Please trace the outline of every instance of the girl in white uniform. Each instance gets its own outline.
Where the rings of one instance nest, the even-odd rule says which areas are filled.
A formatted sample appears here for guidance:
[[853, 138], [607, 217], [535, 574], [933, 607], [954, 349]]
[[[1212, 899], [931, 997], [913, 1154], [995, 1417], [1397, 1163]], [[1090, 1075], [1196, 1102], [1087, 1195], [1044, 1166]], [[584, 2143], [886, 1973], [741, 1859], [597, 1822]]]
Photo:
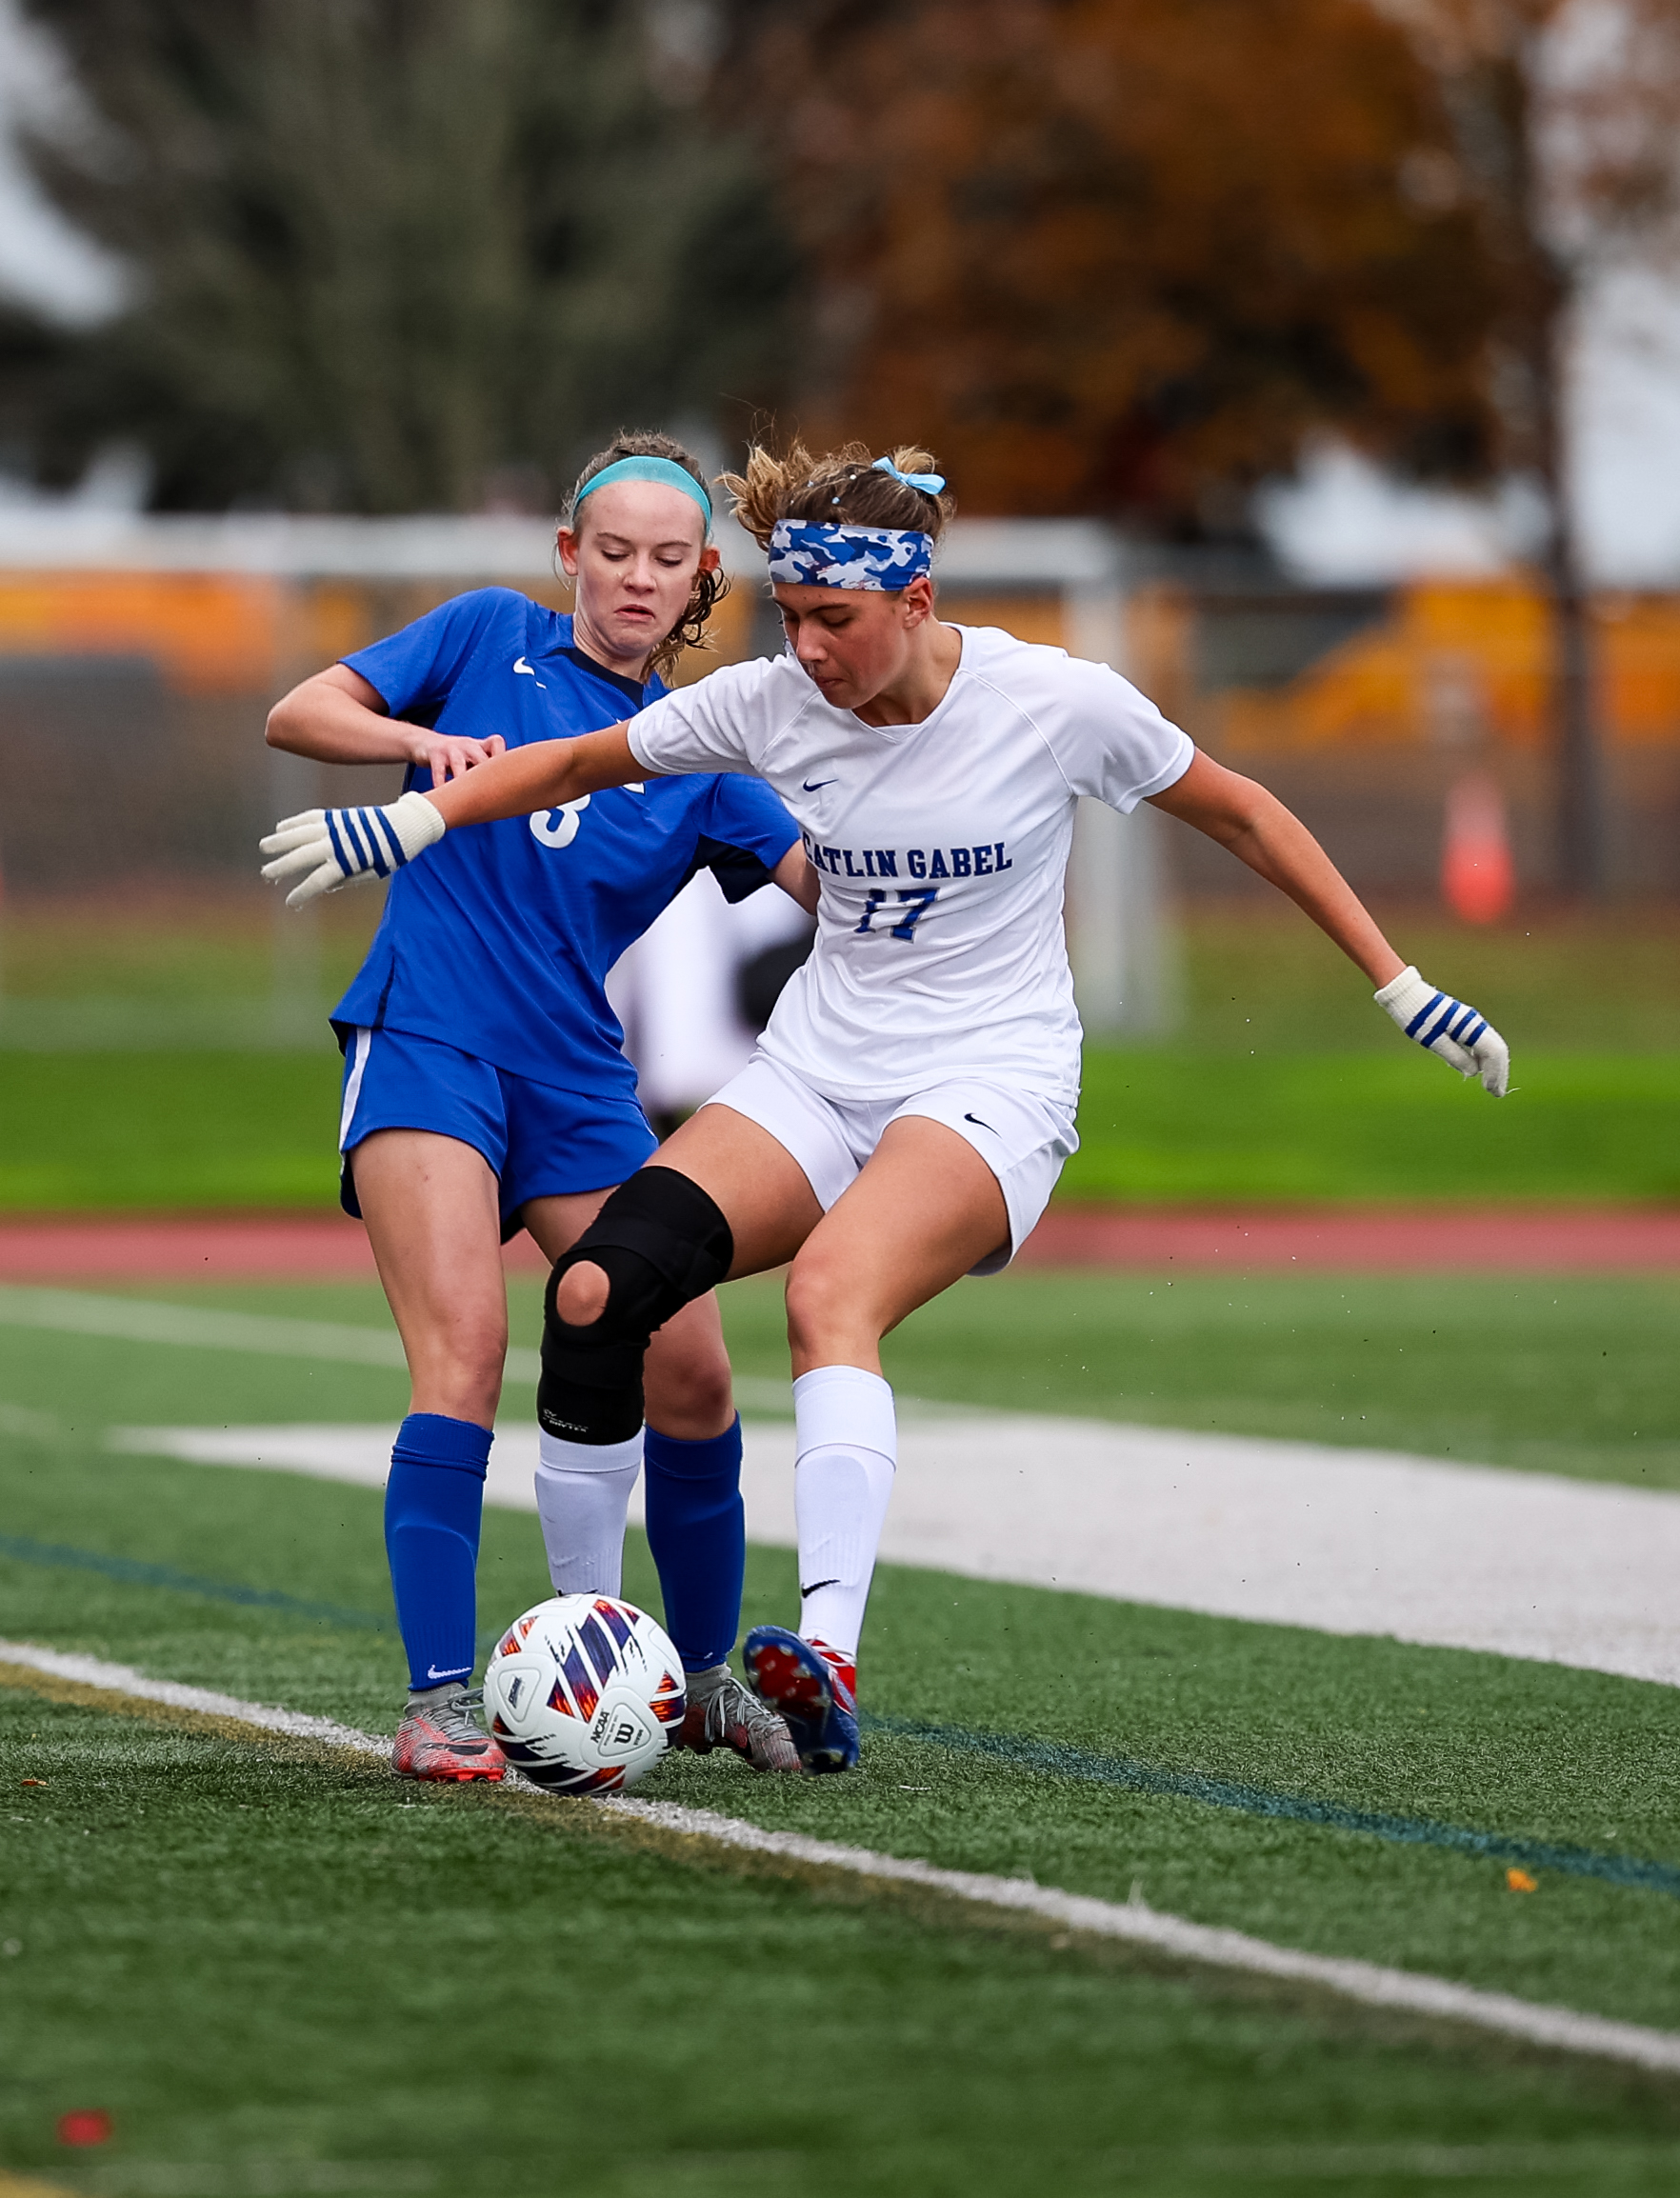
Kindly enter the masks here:
[[[789, 1719], [808, 1768], [845, 1768], [856, 1760], [855, 1651], [896, 1458], [892, 1396], [880, 1372], [880, 1337], [962, 1274], [1001, 1269], [1035, 1224], [1076, 1138], [1080, 1036], [1063, 935], [1063, 881], [1078, 796], [1092, 795], [1126, 812], [1146, 799], [1216, 838], [1298, 902], [1361, 969], [1407, 1033], [1503, 1093], [1507, 1049], [1481, 1017], [1408, 969], [1307, 829], [1266, 790], [1211, 761], [1113, 670], [990, 629], [950, 626], [936, 618], [930, 558], [952, 507], [925, 452], [874, 460], [859, 446], [818, 459], [797, 447], [782, 460], [755, 449], [744, 478], [728, 478], [740, 519], [767, 550], [789, 653], [721, 669], [610, 730], [520, 750], [389, 812], [406, 849], [414, 854], [448, 828], [537, 809], [649, 774], [747, 771], [768, 782], [793, 814], [821, 880], [816, 949], [784, 992], [752, 1062], [669, 1140], [557, 1267], [550, 1296], [550, 1378], [602, 1384], [709, 1272], [743, 1275], [791, 1261], [787, 1295], [796, 1415], [800, 1629], [758, 1628], [746, 1646], [750, 1680]], [[343, 883], [348, 868], [322, 832], [287, 858], [307, 892]]]

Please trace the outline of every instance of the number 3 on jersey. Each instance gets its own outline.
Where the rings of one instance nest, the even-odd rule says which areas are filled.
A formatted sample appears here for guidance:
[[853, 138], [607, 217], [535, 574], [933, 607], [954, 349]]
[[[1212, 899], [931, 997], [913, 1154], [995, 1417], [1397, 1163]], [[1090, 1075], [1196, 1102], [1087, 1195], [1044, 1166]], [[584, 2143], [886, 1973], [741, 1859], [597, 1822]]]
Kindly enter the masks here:
[[[905, 940], [913, 940], [916, 925], [938, 895], [938, 888], [898, 891], [897, 901], [905, 910], [890, 928], [890, 936]], [[890, 897], [884, 890], [871, 889], [868, 894], [863, 918], [854, 929], [858, 934], [873, 931], [875, 915]]]

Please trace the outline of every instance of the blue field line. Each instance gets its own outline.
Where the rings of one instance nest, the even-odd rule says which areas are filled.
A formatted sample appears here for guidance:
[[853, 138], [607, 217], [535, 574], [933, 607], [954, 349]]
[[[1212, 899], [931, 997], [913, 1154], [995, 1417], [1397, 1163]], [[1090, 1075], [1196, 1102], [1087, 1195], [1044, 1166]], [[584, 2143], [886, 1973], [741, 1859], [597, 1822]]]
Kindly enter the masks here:
[[388, 1621], [374, 1614], [331, 1604], [294, 1597], [283, 1592], [208, 1579], [149, 1562], [0, 1533], [0, 1555], [22, 1563], [91, 1571], [126, 1584], [166, 1589], [247, 1607], [269, 1609], [358, 1629], [388, 1631]]
[[866, 1729], [984, 1756], [1063, 1778], [1114, 1786], [1134, 1791], [1182, 1798], [1250, 1815], [1316, 1825], [1401, 1844], [1429, 1847], [1680, 1897], [1680, 1867], [1385, 1813], [1356, 1809], [1338, 1803], [1288, 1794], [1201, 1773], [1174, 1771], [1130, 1759], [1087, 1751], [1066, 1744], [863, 1714], [860, 1719]]

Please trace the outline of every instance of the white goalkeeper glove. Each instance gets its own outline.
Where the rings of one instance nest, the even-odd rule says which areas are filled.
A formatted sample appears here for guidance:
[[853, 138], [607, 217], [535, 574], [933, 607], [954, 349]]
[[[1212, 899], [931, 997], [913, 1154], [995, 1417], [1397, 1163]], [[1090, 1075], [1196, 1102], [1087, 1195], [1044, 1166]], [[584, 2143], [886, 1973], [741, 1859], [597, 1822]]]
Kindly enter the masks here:
[[1505, 1041], [1475, 1009], [1429, 985], [1413, 965], [1374, 993], [1375, 999], [1407, 1036], [1450, 1064], [1466, 1077], [1478, 1076], [1490, 1095], [1505, 1096], [1509, 1078], [1509, 1049]]
[[440, 838], [447, 828], [436, 807], [417, 791], [410, 791], [384, 807], [307, 810], [280, 822], [274, 832], [260, 841], [260, 851], [273, 858], [263, 866], [262, 876], [277, 884], [295, 878], [300, 880], [288, 894], [288, 905], [294, 908], [360, 877], [386, 877]]

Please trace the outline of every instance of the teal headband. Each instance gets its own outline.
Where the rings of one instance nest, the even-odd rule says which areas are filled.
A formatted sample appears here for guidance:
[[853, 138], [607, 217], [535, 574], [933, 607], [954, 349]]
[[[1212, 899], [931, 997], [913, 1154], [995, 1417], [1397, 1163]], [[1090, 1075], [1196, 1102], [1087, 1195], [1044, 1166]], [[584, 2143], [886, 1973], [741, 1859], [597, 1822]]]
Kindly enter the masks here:
[[712, 509], [707, 490], [685, 468], [667, 458], [649, 455], [636, 455], [614, 461], [593, 475], [577, 492], [573, 506], [573, 517], [584, 499], [603, 486], [626, 480], [647, 481], [677, 489], [691, 498], [702, 510], [709, 532], [712, 523]]

